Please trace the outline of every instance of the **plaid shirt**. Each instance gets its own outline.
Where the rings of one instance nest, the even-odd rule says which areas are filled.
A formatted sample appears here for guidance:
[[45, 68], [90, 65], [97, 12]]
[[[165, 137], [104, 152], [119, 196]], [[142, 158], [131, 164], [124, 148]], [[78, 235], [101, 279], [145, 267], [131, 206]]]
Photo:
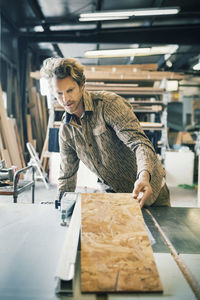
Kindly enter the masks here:
[[65, 113], [59, 131], [59, 140], [61, 160], [59, 180], [58, 187], [60, 191], [74, 191], [76, 187], [77, 175], [80, 160], [92, 171], [100, 178], [106, 182], [115, 192], [122, 193], [132, 193], [137, 176], [142, 170], [147, 170], [151, 177], [151, 184], [153, 192], [153, 198], [151, 202], [145, 204], [149, 205], [153, 203], [159, 195], [162, 185], [163, 178], [165, 174], [164, 170], [159, 160], [151, 143], [141, 128], [139, 122], [134, 113], [131, 105], [123, 98], [114, 93], [106, 92], [89, 92], [84, 89], [83, 98], [84, 112], [81, 118], [81, 125], [78, 124], [75, 116]]

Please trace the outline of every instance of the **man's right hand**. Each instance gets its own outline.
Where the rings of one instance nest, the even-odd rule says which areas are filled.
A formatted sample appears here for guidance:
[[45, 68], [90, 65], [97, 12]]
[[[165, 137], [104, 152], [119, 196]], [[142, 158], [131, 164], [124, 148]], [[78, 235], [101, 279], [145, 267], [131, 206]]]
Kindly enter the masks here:
[[132, 195], [134, 199], [138, 199], [141, 209], [142, 208], [146, 201], [151, 199], [152, 195], [152, 190], [149, 180], [150, 182], [149, 173], [145, 170], [141, 172], [138, 179], [135, 181], [134, 188]]

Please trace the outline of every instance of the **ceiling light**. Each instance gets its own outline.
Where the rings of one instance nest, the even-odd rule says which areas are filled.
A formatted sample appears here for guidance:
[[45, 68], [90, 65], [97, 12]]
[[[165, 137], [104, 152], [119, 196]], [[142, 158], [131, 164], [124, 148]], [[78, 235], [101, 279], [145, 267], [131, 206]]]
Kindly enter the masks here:
[[86, 13], [80, 14], [79, 22], [80, 21], [91, 21], [110, 20], [125, 18], [126, 19], [135, 16], [146, 16], [163, 15], [167, 15], [176, 14], [181, 10], [177, 7], [173, 7], [171, 8], [167, 7], [165, 8], [155, 8], [141, 9], [131, 10], [125, 11], [127, 10], [115, 11], [106, 11], [102, 12]]
[[199, 71], [200, 69], [200, 59], [199, 62], [193, 66], [193, 70], [195, 70]]
[[115, 57], [127, 57], [140, 56], [159, 55], [170, 53], [170, 54], [174, 52], [178, 49], [178, 46], [176, 45], [167, 45], [167, 46], [147, 48], [141, 48], [123, 49], [103, 50], [86, 51], [84, 54], [85, 57], [90, 58], [96, 58]]
[[164, 58], [166, 62], [171, 56], [171, 54], [169, 53], [167, 54], [166, 55], [165, 53]]
[[172, 62], [169, 60], [168, 61], [167, 59], [166, 64], [170, 69], [172, 66]]
[[95, 21], [99, 21], [114, 20], [120, 20], [129, 19], [129, 16], [125, 17], [127, 16], [122, 16], [114, 17], [110, 18], [112, 17], [105, 17], [107, 16], [103, 17], [103, 16], [101, 17], [80, 17], [79, 20], [80, 22]]
[[34, 26], [35, 33], [36, 32], [44, 32], [44, 28], [40, 25], [36, 26]]

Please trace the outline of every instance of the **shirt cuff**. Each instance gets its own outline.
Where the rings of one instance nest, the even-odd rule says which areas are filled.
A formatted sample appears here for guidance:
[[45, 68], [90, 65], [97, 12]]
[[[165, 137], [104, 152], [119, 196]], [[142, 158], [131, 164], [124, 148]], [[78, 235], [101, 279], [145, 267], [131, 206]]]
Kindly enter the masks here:
[[148, 172], [149, 176], [149, 182], [151, 182], [151, 173], [146, 169], [144, 169], [140, 171], [137, 175], [136, 180], [138, 180], [141, 173], [141, 172], [145, 171]]

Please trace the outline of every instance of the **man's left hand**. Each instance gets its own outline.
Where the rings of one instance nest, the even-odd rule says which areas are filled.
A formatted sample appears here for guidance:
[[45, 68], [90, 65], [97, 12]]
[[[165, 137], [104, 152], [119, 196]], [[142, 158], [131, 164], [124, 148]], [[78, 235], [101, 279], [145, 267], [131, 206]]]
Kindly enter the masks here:
[[134, 199], [138, 199], [141, 208], [142, 208], [146, 201], [151, 199], [152, 195], [152, 190], [151, 186], [149, 182], [149, 173], [146, 171], [142, 171], [139, 176], [139, 177], [135, 182], [133, 191], [132, 195]]

